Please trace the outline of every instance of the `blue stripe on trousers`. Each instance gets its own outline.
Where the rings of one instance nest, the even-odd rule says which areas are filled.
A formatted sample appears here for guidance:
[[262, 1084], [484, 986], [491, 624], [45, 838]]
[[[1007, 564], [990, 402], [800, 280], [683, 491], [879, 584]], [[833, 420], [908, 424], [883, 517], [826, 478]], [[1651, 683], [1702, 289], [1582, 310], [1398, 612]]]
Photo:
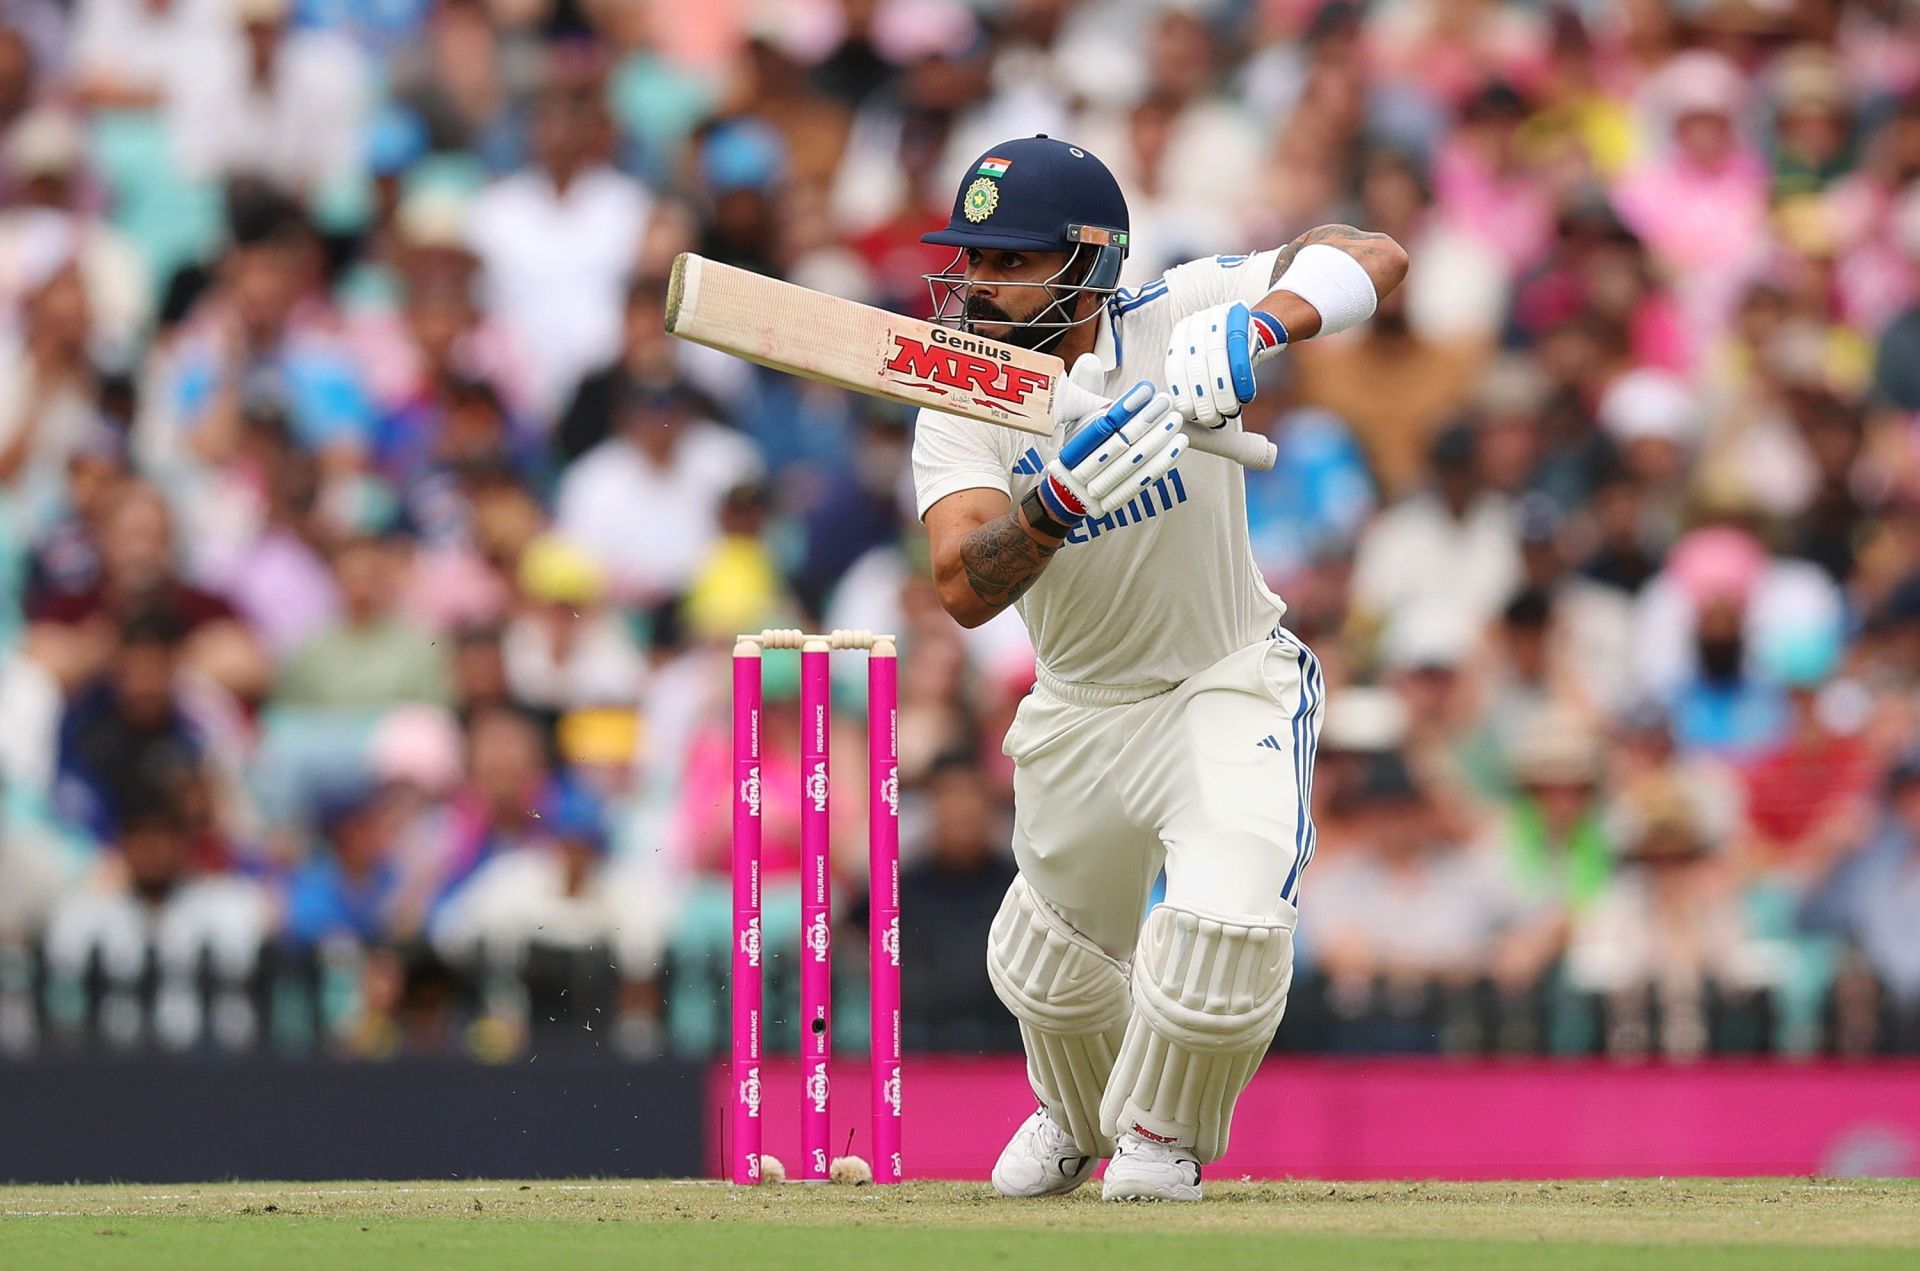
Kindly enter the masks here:
[[1308, 758], [1304, 744], [1303, 723], [1315, 704], [1312, 697], [1311, 655], [1304, 645], [1296, 642], [1300, 689], [1299, 701], [1290, 722], [1297, 806], [1295, 841], [1295, 861], [1283, 885], [1282, 898], [1292, 902], [1296, 883], [1304, 867], [1310, 851], [1308, 837], [1311, 831], [1310, 809], [1307, 801], [1309, 776], [1304, 766]]
[[1305, 650], [1309, 662], [1313, 704], [1302, 729], [1306, 796], [1302, 806], [1302, 818], [1307, 827], [1305, 855], [1296, 872], [1303, 876], [1306, 867], [1313, 859], [1317, 845], [1317, 827], [1312, 823], [1311, 812], [1315, 756], [1317, 747], [1315, 723], [1324, 706], [1325, 692], [1323, 668], [1311, 650]]

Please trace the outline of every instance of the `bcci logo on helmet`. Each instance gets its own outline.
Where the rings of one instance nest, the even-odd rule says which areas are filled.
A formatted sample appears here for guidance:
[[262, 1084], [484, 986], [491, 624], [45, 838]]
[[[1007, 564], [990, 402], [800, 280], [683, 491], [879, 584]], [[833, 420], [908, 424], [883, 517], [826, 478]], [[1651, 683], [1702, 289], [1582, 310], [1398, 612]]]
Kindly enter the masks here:
[[882, 943], [891, 967], [897, 968], [901, 966], [900, 945], [900, 919], [898, 913], [891, 918], [882, 937]]
[[825, 1112], [828, 1107], [829, 1088], [828, 1075], [825, 1064], [816, 1065], [808, 1077], [806, 1085], [806, 1096], [815, 1112]]
[[741, 952], [745, 955], [749, 967], [756, 968], [760, 967], [761, 945], [760, 918], [756, 915], [750, 919], [745, 928], [740, 932], [739, 939]]
[[896, 1066], [890, 1069], [889, 1075], [883, 1087], [883, 1100], [891, 1115], [900, 1117], [902, 1109], [901, 1077], [899, 1068]]
[[807, 795], [816, 814], [827, 811], [829, 793], [829, 782], [827, 765], [823, 760], [816, 763], [812, 772], [807, 780]]
[[981, 176], [970, 184], [963, 198], [963, 212], [968, 221], [976, 223], [986, 220], [997, 208], [999, 200], [999, 191], [997, 183], [985, 176]]
[[750, 769], [746, 778], [740, 784], [740, 800], [748, 809], [750, 816], [757, 817], [761, 816], [761, 788], [759, 767], [756, 765]]
[[760, 1114], [762, 1091], [759, 1068], [755, 1066], [747, 1070], [747, 1074], [740, 1084], [740, 1099], [746, 1109], [747, 1115], [752, 1118], [758, 1118]]
[[815, 914], [808, 926], [805, 936], [805, 946], [816, 963], [828, 963], [830, 956], [831, 938], [827, 915], [822, 912]]

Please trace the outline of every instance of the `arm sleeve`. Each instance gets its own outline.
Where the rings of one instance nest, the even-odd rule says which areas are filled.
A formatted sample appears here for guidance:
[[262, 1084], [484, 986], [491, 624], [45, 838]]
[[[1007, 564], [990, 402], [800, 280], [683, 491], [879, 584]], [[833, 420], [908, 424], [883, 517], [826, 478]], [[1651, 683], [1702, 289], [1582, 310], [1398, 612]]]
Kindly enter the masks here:
[[930, 507], [948, 495], [969, 488], [992, 488], [1013, 497], [1008, 473], [1018, 438], [1003, 428], [923, 409], [916, 420], [912, 456], [916, 494], [916, 515], [923, 519]]

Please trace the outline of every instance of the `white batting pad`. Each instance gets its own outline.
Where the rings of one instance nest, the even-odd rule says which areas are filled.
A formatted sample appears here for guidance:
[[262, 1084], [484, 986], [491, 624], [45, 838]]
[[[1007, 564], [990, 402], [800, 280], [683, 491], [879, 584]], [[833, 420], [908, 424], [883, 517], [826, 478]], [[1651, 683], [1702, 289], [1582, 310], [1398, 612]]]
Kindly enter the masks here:
[[1078, 933], [1019, 877], [1012, 884], [990, 930], [987, 964], [995, 992], [1019, 1022], [1028, 1062], [1029, 1082], [1035, 1094], [1083, 1152], [1104, 1157], [1112, 1152], [1112, 1139], [1100, 1129], [1101, 1102], [1132, 1009], [1126, 966]]
[[1209, 914], [1163, 904], [1150, 913], [1134, 959], [1132, 1016], [1102, 1104], [1102, 1129], [1109, 1137], [1130, 1130], [1192, 1147], [1201, 1162], [1217, 1160], [1226, 1150], [1234, 1105], [1264, 1055], [1283, 1016], [1292, 973], [1292, 918], [1279, 922]]

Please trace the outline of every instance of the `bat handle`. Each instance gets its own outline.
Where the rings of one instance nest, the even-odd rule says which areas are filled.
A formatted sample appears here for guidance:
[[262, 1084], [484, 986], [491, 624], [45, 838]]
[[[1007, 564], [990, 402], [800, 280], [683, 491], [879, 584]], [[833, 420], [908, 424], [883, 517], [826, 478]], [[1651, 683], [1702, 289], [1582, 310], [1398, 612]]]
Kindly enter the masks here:
[[1258, 433], [1226, 428], [1212, 429], [1190, 426], [1187, 434], [1193, 449], [1220, 456], [1247, 468], [1259, 471], [1271, 470], [1277, 461], [1277, 449], [1273, 442]]
[[[1272, 470], [1277, 460], [1277, 449], [1272, 442], [1262, 435], [1228, 427], [1213, 429], [1189, 425], [1186, 433], [1193, 449], [1225, 458], [1246, 468], [1262, 471]], [[1109, 405], [1107, 399], [1061, 376], [1056, 387], [1056, 407], [1067, 419], [1080, 419]]]

